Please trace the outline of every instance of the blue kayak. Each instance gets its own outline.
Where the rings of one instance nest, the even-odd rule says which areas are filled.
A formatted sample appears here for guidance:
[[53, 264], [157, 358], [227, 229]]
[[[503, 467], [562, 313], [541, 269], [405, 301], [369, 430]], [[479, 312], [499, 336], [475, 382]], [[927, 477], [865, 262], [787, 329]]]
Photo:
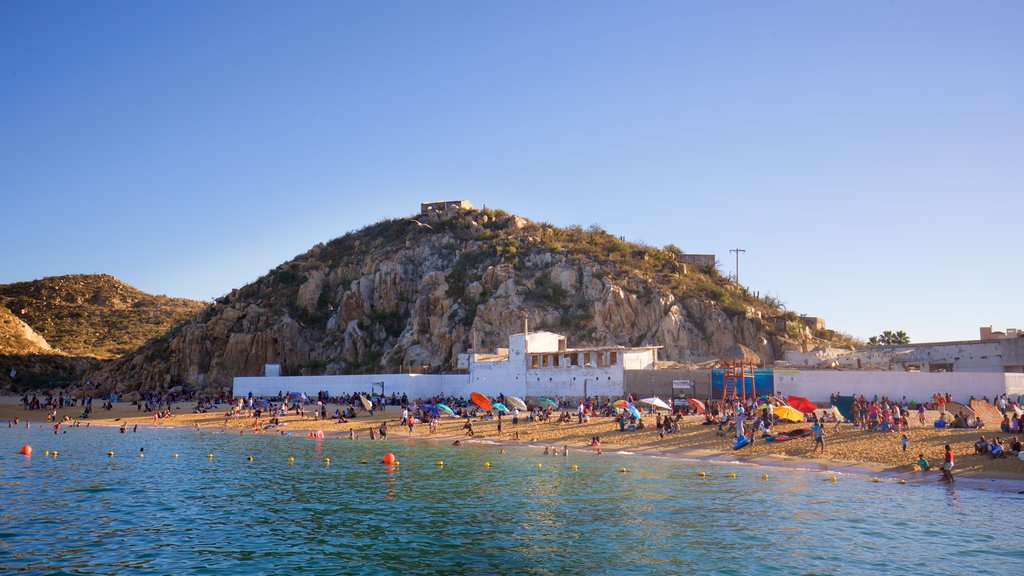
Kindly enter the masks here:
[[746, 446], [753, 443], [753, 436], [744, 436], [739, 438], [733, 446], [731, 450], [737, 450]]

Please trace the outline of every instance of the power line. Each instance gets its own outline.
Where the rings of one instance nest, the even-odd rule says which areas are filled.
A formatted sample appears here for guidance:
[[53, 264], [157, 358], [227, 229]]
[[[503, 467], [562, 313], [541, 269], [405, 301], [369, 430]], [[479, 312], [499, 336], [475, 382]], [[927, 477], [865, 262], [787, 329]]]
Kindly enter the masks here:
[[731, 252], [736, 253], [735, 280], [738, 286], [740, 284], [739, 267], [739, 259], [740, 253], [743, 253], [747, 250], [743, 249], [738, 248], [729, 250]]

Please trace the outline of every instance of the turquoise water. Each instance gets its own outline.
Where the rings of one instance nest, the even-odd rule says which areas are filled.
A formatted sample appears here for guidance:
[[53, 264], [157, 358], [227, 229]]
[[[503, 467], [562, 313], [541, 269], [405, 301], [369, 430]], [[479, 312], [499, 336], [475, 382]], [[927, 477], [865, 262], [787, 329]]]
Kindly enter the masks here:
[[[992, 555], [996, 536], [1013, 534], [1024, 505], [1023, 495], [925, 485], [874, 484], [853, 475], [828, 483], [827, 474], [580, 451], [567, 457], [542, 455], [540, 449], [473, 445], [459, 448], [435, 444], [202, 433], [172, 429], [146, 429], [121, 435], [115, 428], [77, 428], [56, 436], [41, 425], [28, 430], [0, 428], [0, 573], [111, 574], [579, 574], [663, 573], [752, 574], [781, 569], [787, 574], [1000, 573], [1024, 560], [1018, 541]], [[378, 463], [385, 451], [394, 452], [402, 464], [396, 470]], [[26, 442], [36, 449], [31, 459], [15, 453]], [[58, 450], [58, 457], [44, 456], [43, 450]]]

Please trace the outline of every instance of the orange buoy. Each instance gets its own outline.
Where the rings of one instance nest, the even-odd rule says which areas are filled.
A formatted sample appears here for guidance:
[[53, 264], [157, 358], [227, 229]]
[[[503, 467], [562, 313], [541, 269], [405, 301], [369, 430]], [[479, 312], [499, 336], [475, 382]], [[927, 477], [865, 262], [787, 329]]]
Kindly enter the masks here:
[[31, 455], [33, 448], [29, 445], [23, 445], [19, 451], [19, 454], [27, 455]]
[[382, 463], [391, 465], [395, 463], [395, 457], [393, 453], [387, 453], [383, 456]]

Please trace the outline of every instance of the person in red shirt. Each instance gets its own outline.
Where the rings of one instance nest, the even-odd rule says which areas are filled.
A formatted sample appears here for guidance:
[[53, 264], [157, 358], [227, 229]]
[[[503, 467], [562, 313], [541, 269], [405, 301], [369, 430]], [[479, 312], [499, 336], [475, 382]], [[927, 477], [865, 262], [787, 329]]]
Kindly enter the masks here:
[[953, 482], [952, 470], [954, 462], [954, 454], [949, 444], [945, 445], [945, 446], [945, 456], [944, 463], [941, 470], [943, 475], [943, 479], [947, 482]]

